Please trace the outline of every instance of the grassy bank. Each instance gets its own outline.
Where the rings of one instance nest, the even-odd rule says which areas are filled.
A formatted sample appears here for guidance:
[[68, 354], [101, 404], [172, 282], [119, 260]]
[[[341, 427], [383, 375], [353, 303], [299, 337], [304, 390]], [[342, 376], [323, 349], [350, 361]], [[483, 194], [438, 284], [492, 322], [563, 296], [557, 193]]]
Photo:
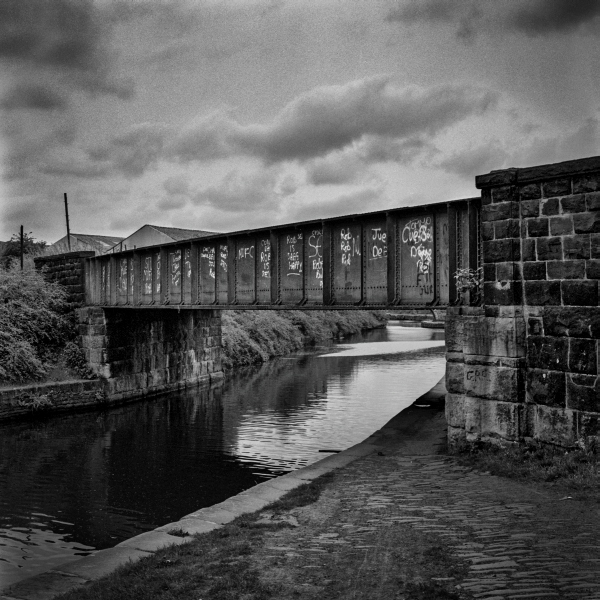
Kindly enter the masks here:
[[568, 449], [533, 441], [517, 444], [495, 444], [484, 442], [465, 444], [453, 449], [451, 452], [463, 466], [467, 466], [496, 475], [526, 481], [551, 482], [582, 497], [597, 497], [600, 490], [600, 458], [597, 445], [593, 441], [589, 443], [582, 442], [576, 447]]
[[240, 366], [261, 363], [277, 356], [281, 356], [301, 349], [306, 346], [358, 333], [363, 330], [381, 327], [385, 324], [385, 318], [382, 312], [375, 311], [223, 311], [222, 320], [223, 359], [224, 370]]

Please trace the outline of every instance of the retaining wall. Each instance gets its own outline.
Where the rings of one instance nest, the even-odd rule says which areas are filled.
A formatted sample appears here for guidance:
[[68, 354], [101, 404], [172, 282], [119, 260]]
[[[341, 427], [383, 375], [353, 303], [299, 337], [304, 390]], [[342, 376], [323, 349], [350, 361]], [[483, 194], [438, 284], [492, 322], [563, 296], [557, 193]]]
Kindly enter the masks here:
[[600, 316], [598, 284], [600, 268], [600, 157], [529, 168], [497, 171], [475, 179], [482, 192], [482, 221], [483, 307], [454, 307], [447, 310], [447, 415], [450, 443], [495, 438], [514, 440], [530, 437], [549, 443], [570, 445], [600, 433], [600, 385], [599, 378], [600, 338]]

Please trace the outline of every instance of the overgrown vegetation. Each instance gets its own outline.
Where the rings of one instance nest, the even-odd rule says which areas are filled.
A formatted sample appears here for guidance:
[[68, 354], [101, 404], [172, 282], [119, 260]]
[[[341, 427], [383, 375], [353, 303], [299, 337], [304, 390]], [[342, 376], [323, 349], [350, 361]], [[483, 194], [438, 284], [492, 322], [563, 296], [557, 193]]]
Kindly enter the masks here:
[[383, 313], [375, 311], [223, 311], [222, 320], [223, 362], [225, 370], [236, 366], [247, 365], [264, 362], [275, 356], [280, 356], [299, 350], [305, 346], [358, 333], [362, 330], [384, 326], [385, 320]]
[[533, 441], [520, 444], [495, 444], [487, 442], [480, 442], [465, 444], [451, 450], [452, 454], [456, 455], [460, 463], [495, 475], [541, 482], [556, 482], [576, 491], [584, 493], [592, 492], [596, 494], [600, 489], [599, 458], [598, 447], [593, 438], [589, 440], [581, 440], [576, 447], [567, 449]]
[[68, 311], [65, 289], [60, 285], [45, 281], [42, 274], [29, 265], [25, 270], [10, 268], [0, 268], [0, 382], [19, 382], [42, 379], [48, 371], [48, 362], [67, 341], [73, 338], [75, 331], [73, 317]]

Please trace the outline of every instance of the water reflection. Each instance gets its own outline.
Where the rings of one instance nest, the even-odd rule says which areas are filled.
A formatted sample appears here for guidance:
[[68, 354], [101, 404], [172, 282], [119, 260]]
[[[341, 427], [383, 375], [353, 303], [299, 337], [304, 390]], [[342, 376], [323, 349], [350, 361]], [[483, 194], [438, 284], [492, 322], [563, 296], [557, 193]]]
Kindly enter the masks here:
[[[428, 340], [430, 348], [411, 353], [362, 356], [316, 356], [312, 353], [276, 361], [257, 369], [251, 369], [230, 378], [222, 388], [196, 390], [101, 412], [67, 415], [36, 421], [0, 425], [0, 585], [5, 585], [53, 567], [75, 555], [110, 546], [126, 538], [178, 518], [201, 507], [212, 505], [263, 480], [322, 458], [319, 448], [343, 449], [365, 438], [437, 381], [443, 374], [444, 360], [439, 331], [390, 327], [364, 337], [366, 345], [376, 342], [387, 351], [394, 343], [405, 349]], [[330, 349], [322, 348], [320, 354], [330, 354]]]

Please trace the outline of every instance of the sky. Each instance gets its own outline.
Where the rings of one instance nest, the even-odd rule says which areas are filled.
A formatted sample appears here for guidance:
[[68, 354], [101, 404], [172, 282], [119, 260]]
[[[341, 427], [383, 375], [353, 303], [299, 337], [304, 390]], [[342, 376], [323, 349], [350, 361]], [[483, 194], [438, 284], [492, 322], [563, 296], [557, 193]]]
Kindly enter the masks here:
[[0, 240], [6, 240], [22, 226], [37, 239], [52, 243], [66, 234], [63, 194], [68, 193], [71, 232], [125, 237], [146, 223], [222, 232], [477, 196], [473, 177], [496, 169], [531, 166], [600, 154], [600, 0], [0, 0]]

